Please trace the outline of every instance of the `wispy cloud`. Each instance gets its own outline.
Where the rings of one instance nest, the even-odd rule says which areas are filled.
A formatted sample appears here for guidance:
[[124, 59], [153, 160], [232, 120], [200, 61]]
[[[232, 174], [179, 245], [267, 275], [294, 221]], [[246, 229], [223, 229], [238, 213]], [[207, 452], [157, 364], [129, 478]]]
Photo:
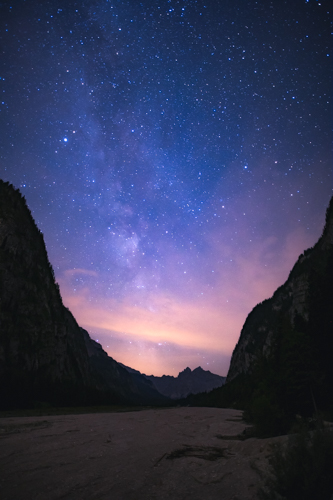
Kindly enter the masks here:
[[85, 276], [87, 276], [98, 277], [98, 273], [96, 271], [80, 268], [72, 268], [74, 269], [69, 269], [64, 271], [64, 275], [66, 278], [78, 275]]

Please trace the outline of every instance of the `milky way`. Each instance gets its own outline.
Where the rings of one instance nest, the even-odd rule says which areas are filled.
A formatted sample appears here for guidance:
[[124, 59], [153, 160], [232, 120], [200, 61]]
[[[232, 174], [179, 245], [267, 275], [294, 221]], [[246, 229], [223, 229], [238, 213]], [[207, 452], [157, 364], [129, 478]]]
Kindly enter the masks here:
[[149, 374], [175, 374], [187, 366], [199, 366], [225, 376], [231, 353], [247, 315], [256, 303], [270, 296], [276, 287], [282, 284], [299, 254], [315, 243], [323, 228], [325, 210], [332, 192], [331, 161], [331, 87], [330, 16], [327, 2], [309, 1], [141, 1], [135, 0], [53, 1], [18, 0], [0, 3], [1, 43], [1, 113], [0, 176], [21, 190], [43, 235], [65, 305], [115, 359]]

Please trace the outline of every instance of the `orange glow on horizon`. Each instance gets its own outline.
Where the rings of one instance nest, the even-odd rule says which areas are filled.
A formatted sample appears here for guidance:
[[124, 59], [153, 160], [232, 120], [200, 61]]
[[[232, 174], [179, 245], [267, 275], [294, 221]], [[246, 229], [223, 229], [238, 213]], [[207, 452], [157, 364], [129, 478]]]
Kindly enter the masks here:
[[233, 330], [241, 328], [242, 320], [237, 319], [225, 309], [218, 310], [206, 304], [181, 303], [163, 295], [153, 297], [150, 306], [146, 307], [131, 304], [129, 300], [125, 302], [119, 302], [115, 300], [104, 301], [103, 306], [92, 306], [84, 294], [74, 296], [64, 292], [64, 301], [79, 322], [87, 328], [100, 329], [111, 332], [124, 333], [143, 340], [158, 342], [170, 342], [185, 347], [193, 347], [224, 352], [230, 352], [234, 346]]

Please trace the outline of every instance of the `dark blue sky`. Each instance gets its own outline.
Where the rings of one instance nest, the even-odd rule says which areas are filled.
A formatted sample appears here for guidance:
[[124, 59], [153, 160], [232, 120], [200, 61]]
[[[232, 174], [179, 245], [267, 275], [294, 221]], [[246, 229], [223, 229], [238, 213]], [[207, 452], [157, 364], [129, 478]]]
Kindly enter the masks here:
[[65, 302], [77, 318], [114, 358], [150, 374], [176, 373], [189, 364], [224, 374], [247, 313], [285, 280], [299, 253], [316, 242], [322, 230], [326, 208], [332, 192], [331, 116], [331, 59], [329, 2], [309, 1], [115, 1], [17, 1], [0, 3], [1, 69], [0, 78], [0, 177], [13, 183], [25, 196], [39, 228], [43, 231], [47, 248]]

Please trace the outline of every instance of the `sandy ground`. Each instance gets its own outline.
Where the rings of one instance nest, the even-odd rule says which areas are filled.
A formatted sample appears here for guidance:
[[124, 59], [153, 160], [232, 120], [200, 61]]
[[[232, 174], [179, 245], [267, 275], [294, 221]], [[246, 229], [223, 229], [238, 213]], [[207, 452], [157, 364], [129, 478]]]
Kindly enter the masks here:
[[261, 473], [267, 470], [272, 439], [260, 439], [251, 438], [244, 441], [229, 438], [242, 432], [246, 426], [242, 420], [240, 411], [228, 409], [187, 408], [155, 409], [122, 413], [107, 413], [38, 417], [0, 418], [0, 499], [5, 500], [53, 500], [57, 499], [80, 500], [90, 499], [135, 500], [147, 499], [170, 500], [240, 500], [257, 499], [257, 488], [261, 483]]

